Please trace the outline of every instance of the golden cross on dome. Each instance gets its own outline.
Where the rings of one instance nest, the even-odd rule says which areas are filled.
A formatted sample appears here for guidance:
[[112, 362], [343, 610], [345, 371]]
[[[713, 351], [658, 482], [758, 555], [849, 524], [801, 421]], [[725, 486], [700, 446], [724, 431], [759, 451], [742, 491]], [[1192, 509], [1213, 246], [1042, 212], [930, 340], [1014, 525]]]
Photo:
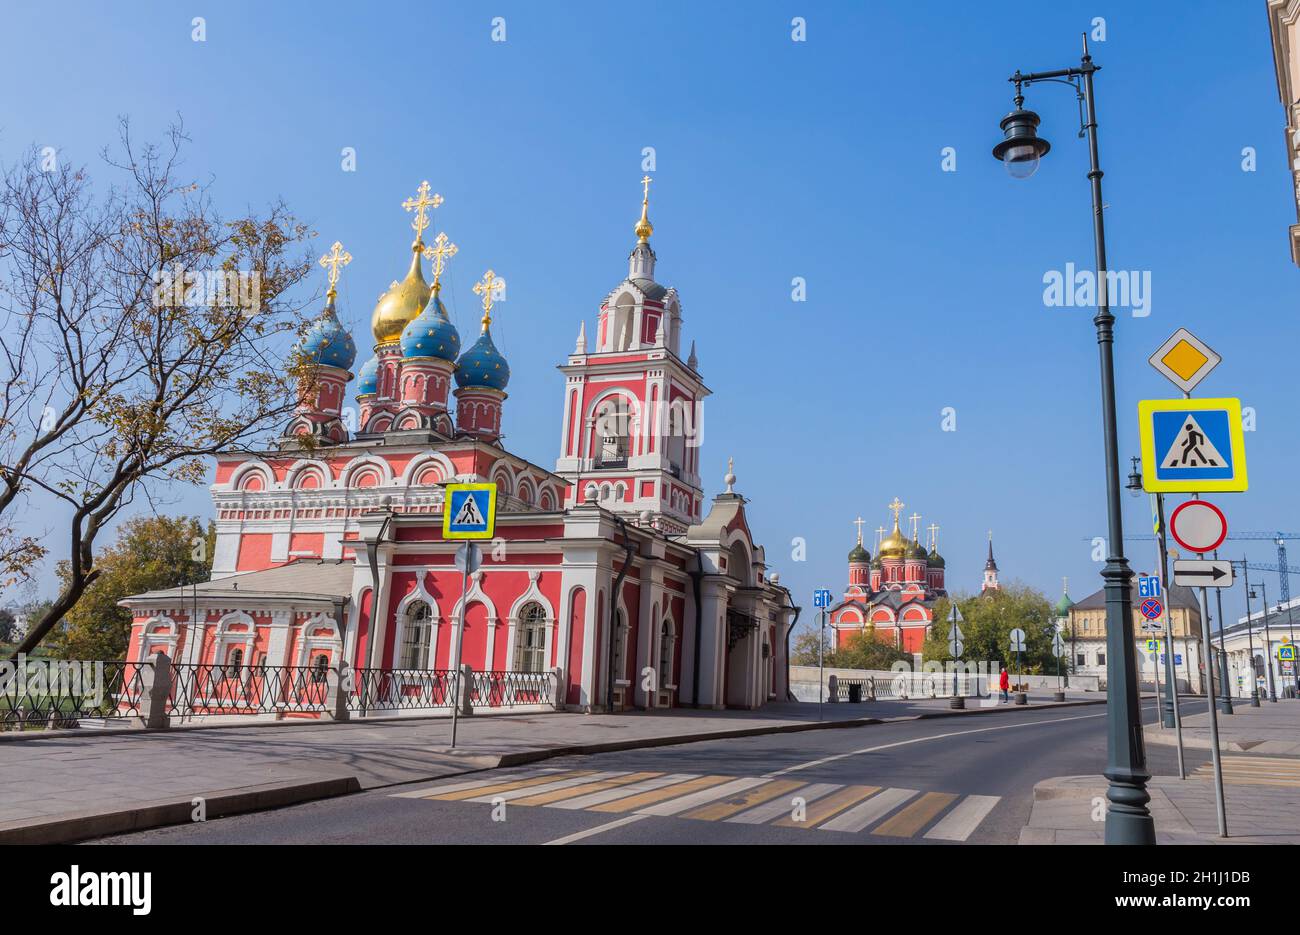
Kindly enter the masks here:
[[888, 507], [894, 514], [894, 523], [897, 528], [899, 515], [905, 506], [896, 496], [888, 506]]
[[481, 281], [476, 283], [473, 288], [474, 292], [482, 297], [484, 313], [482, 324], [485, 329], [491, 324], [491, 311], [495, 297], [505, 288], [505, 280], [497, 276], [490, 268], [484, 275]]
[[866, 521], [860, 516], [852, 522], [857, 526], [857, 544], [862, 546], [862, 527]]
[[353, 257], [343, 249], [341, 242], [336, 241], [332, 246], [330, 252], [322, 256], [319, 261], [321, 266], [328, 269], [328, 275], [329, 289], [327, 295], [332, 300], [336, 295], [336, 284], [340, 276], [340, 268], [349, 264]]
[[402, 207], [408, 211], [414, 210], [416, 214], [411, 226], [416, 232], [416, 244], [421, 243], [422, 232], [429, 226], [429, 220], [427, 216], [427, 210], [431, 207], [435, 209], [445, 201], [440, 194], [435, 193], [430, 197], [430, 186], [426, 179], [420, 185], [417, 191], [417, 197], [409, 198], [402, 202]]
[[876, 536], [875, 547], [878, 552], [880, 545], [885, 533], [885, 527], [881, 526], [876, 529]]
[[649, 175], [645, 175], [641, 181], [643, 185], [643, 203], [648, 203], [648, 193], [649, 185], [653, 180]]
[[937, 550], [937, 535], [940, 528], [939, 524], [932, 523], [928, 528], [931, 540], [931, 549]]
[[908, 518], [911, 523], [913, 539], [916, 540], [918, 536], [918, 525], [921, 518], [920, 514], [914, 513]]
[[646, 242], [653, 233], [653, 228], [648, 218], [648, 189], [652, 180], [650, 176], [646, 174], [641, 181], [643, 185], [643, 204], [641, 217], [634, 230], [640, 241]]
[[434, 246], [427, 247], [422, 255], [433, 263], [433, 280], [431, 291], [436, 292], [440, 290], [440, 277], [445, 267], [446, 262], [457, 254], [458, 248], [455, 244], [451, 243], [444, 232], [440, 232], [434, 240]]

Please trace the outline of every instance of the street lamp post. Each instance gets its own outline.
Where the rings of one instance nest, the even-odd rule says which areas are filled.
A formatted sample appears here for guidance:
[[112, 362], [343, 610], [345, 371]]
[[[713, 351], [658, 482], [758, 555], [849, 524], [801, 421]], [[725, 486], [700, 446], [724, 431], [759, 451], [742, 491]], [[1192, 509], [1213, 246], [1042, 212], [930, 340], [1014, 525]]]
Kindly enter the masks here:
[[[1219, 707], [1220, 713], [1229, 714], [1234, 714], [1228, 682], [1227, 659], [1225, 639], [1225, 621], [1222, 608], [1222, 588], [1215, 588], [1219, 628], [1219, 656], [1218, 667], [1220, 678], [1220, 686]], [[1216, 560], [1218, 559], [1217, 548], [1213, 553]]]
[[1268, 615], [1268, 608], [1266, 583], [1261, 583], [1263, 598], [1263, 605], [1265, 632], [1265, 665], [1267, 676], [1267, 683], [1270, 702], [1276, 703], [1277, 699], [1273, 675], [1271, 636]]
[[1079, 67], [1025, 74], [1018, 71], [1008, 79], [1015, 84], [1015, 109], [1000, 122], [1005, 138], [994, 148], [993, 155], [1004, 162], [1013, 178], [1031, 176], [1051, 145], [1037, 136], [1038, 114], [1023, 109], [1023, 87], [1035, 82], [1053, 81], [1070, 85], [1086, 106], [1086, 122], [1082, 128], [1088, 139], [1090, 166], [1087, 176], [1090, 182], [1099, 307], [1093, 319], [1099, 352], [1105, 476], [1106, 480], [1109, 553], [1104, 570], [1108, 659], [1112, 665], [1107, 689], [1108, 761], [1104, 774], [1108, 781], [1105, 841], [1109, 844], [1155, 844], [1155, 828], [1147, 804], [1150, 800], [1135, 672], [1130, 571], [1124, 552], [1114, 370], [1114, 317], [1109, 307], [1103, 209], [1094, 86], [1096, 67], [1089, 53], [1085, 34]]
[[1260, 707], [1257, 675], [1255, 667], [1255, 659], [1253, 647], [1253, 628], [1251, 616], [1250, 600], [1256, 597], [1254, 590], [1249, 585], [1248, 567], [1243, 556], [1242, 564], [1245, 580], [1248, 639], [1248, 655], [1251, 691], [1250, 698], [1252, 707]]

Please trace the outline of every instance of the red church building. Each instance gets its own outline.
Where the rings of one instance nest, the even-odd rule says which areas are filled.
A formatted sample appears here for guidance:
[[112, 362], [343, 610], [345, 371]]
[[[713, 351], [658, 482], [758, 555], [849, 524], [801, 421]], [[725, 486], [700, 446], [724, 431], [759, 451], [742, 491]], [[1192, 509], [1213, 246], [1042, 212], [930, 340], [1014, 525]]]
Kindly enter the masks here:
[[[555, 679], [557, 703], [572, 710], [689, 706], [754, 708], [787, 696], [787, 638], [796, 610], [752, 535], [730, 463], [723, 491], [706, 504], [699, 471], [703, 384], [693, 346], [683, 359], [681, 303], [676, 289], [657, 283], [647, 181], [627, 275], [600, 303], [590, 346], [585, 322], [565, 362], [558, 458], [552, 471], [506, 448], [501, 430], [511, 368], [491, 337], [492, 310], [502, 281], [490, 270], [475, 288], [484, 309], [479, 332], [466, 349], [441, 300], [441, 273], [457, 249], [442, 235], [426, 248], [427, 210], [443, 200], [423, 186], [404, 206], [416, 213], [406, 276], [383, 293], [372, 315], [374, 354], [354, 375], [358, 417], [353, 423], [343, 402], [357, 350], [337, 316], [335, 281], [349, 257], [338, 244], [321, 262], [331, 270], [326, 307], [301, 344], [316, 369], [282, 438], [272, 449], [221, 455], [211, 489], [217, 528], [212, 580], [196, 586], [131, 596], [121, 603], [132, 611], [131, 659], [164, 650], [177, 666], [206, 667], [238, 681], [280, 666], [317, 671], [387, 673], [391, 680], [451, 668], [459, 640], [462, 660], [477, 672], [546, 673]], [[496, 531], [463, 601], [454, 543], [441, 538], [444, 484], [493, 481], [500, 492]], [[526, 418], [539, 417], [538, 402], [528, 400]]]

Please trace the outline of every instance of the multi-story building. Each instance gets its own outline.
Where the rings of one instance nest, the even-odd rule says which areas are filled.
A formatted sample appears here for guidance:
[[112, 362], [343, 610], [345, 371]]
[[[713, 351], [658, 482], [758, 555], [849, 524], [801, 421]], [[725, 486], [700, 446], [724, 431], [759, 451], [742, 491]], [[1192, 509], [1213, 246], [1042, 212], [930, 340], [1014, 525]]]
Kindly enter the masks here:
[[1300, 266], [1300, 0], [1268, 0], [1268, 7], [1274, 62], [1280, 101], [1284, 107], [1286, 119], [1284, 145], [1296, 209], [1297, 223], [1289, 227], [1290, 252], [1294, 262]]

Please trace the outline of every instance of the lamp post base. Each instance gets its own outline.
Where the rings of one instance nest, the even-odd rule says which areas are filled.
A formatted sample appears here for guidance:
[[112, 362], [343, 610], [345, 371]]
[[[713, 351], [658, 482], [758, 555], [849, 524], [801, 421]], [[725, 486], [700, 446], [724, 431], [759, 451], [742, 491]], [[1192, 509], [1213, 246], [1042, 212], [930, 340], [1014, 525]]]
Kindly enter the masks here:
[[1015, 695], [1014, 704], [1019, 705], [1027, 705], [1027, 693], [1023, 692], [1017, 692]]
[[1226, 714], [1230, 715], [1234, 713], [1232, 701], [1230, 697], [1220, 697], [1218, 700], [1218, 709], [1220, 713]]
[[963, 696], [955, 695], [950, 698], [950, 708], [955, 709], [965, 709], [965, 700]]
[[1258, 692], [1254, 692], [1251, 696], [1251, 707], [1260, 707], [1260, 700]]
[[1062, 691], [1058, 691], [1053, 693], [1053, 702], [1063, 702], [1066, 700], [1065, 693]]

